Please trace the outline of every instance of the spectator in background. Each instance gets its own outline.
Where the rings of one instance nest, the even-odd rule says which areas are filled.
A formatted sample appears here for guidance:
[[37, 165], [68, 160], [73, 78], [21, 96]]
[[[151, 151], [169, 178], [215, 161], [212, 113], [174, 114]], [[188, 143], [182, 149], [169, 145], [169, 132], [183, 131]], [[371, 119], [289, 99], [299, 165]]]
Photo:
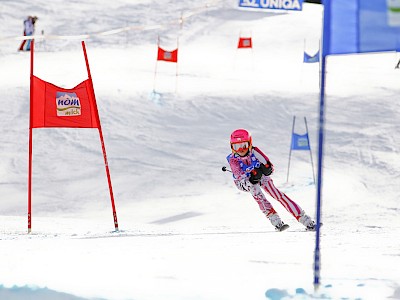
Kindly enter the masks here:
[[[31, 36], [34, 34], [35, 28], [35, 24], [38, 18], [39, 17], [33, 16], [27, 16], [29, 17], [25, 20], [24, 21], [24, 36]], [[27, 39], [29, 40], [23, 40], [19, 49], [19, 51], [30, 51], [31, 39]]]

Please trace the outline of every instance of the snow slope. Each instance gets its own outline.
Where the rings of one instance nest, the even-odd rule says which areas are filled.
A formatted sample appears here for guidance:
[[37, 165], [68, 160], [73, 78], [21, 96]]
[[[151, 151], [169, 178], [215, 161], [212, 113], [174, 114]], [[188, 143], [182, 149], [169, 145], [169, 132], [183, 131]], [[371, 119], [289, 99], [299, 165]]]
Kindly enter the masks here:
[[[286, 179], [293, 115], [297, 116], [296, 131], [304, 133], [303, 117], [307, 117], [313, 157], [316, 163], [319, 86], [318, 64], [302, 64], [303, 52], [315, 53], [318, 49], [322, 12], [320, 5], [306, 3], [302, 12], [284, 13], [248, 12], [237, 10], [233, 1], [196, 2], [140, 0], [94, 1], [0, 1], [0, 93], [3, 102], [0, 108], [0, 195], [0, 299], [141, 299], [373, 299], [400, 298], [399, 186], [400, 182], [399, 140], [400, 136], [398, 92], [400, 71], [394, 68], [399, 58], [395, 53], [370, 54], [329, 57], [327, 67], [326, 125], [321, 242], [322, 264], [320, 289], [314, 293], [312, 283], [315, 234], [307, 232], [275, 201], [270, 200], [291, 229], [276, 234], [251, 197], [235, 188], [229, 174], [221, 172], [229, 147], [229, 135], [235, 128], [244, 127], [252, 131], [255, 144], [267, 153], [275, 166], [274, 182], [311, 215], [315, 214], [315, 192], [309, 152], [293, 152], [288, 184]], [[37, 129], [33, 130], [32, 234], [27, 234], [27, 193], [30, 53], [17, 53], [23, 18], [30, 14], [39, 16], [36, 32], [50, 37], [36, 42], [35, 76], [69, 89], [87, 78], [79, 35], [84, 35], [97, 99], [113, 186], [120, 231], [114, 232], [110, 200], [98, 132], [94, 129]], [[174, 49], [179, 42], [179, 64], [155, 63], [158, 37], [162, 48]], [[254, 50], [236, 50], [239, 35], [252, 35]], [[101, 34], [122, 28], [130, 29], [114, 34]]]

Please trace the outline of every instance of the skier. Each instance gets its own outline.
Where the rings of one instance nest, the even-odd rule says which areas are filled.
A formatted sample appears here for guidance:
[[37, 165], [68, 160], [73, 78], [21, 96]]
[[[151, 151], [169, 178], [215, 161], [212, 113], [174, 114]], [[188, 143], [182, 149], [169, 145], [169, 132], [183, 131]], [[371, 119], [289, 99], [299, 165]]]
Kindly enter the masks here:
[[270, 176], [273, 172], [274, 168], [268, 157], [259, 149], [252, 145], [252, 138], [250, 133], [244, 129], [236, 129], [231, 135], [230, 142], [232, 153], [227, 156], [233, 175], [234, 182], [238, 189], [247, 192], [249, 191], [258, 204], [260, 209], [270, 221], [277, 231], [286, 230], [289, 226], [283, 222], [278, 214], [262, 192], [261, 188], [265, 190], [268, 194], [282, 204], [284, 208], [296, 218], [298, 222], [304, 225], [308, 231], [315, 231], [315, 223], [302, 209], [299, 205], [292, 200], [284, 193], [280, 191], [274, 186], [273, 181]]
[[[24, 36], [32, 36], [34, 33], [35, 28], [35, 24], [38, 18], [39, 17], [33, 16], [27, 16], [29, 17], [25, 20], [24, 21]], [[20, 46], [19, 51], [30, 51], [31, 39], [27, 39], [29, 40], [23, 40]]]

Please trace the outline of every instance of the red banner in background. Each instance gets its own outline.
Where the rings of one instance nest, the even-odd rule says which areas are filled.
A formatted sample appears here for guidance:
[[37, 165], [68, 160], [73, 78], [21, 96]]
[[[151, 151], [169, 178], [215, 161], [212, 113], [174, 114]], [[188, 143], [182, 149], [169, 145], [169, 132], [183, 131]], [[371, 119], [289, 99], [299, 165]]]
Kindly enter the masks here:
[[250, 37], [244, 38], [241, 37], [240, 39], [239, 37], [238, 48], [252, 48], [252, 38]]
[[178, 59], [178, 49], [177, 49], [173, 51], [166, 51], [163, 49], [159, 47], [158, 48], [158, 53], [157, 60], [162, 61], [172, 62], [177, 63]]
[[239, 38], [239, 41], [238, 48], [253, 48], [253, 44], [251, 38]]

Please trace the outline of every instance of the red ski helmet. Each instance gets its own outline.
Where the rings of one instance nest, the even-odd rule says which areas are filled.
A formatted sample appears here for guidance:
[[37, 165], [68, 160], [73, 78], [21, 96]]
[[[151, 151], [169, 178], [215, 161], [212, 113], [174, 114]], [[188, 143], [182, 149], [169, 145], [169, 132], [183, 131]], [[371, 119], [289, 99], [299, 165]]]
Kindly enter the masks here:
[[252, 145], [252, 139], [251, 135], [247, 130], [243, 129], [238, 129], [234, 131], [233, 131], [230, 137], [230, 142], [232, 151], [235, 152], [251, 149]]

